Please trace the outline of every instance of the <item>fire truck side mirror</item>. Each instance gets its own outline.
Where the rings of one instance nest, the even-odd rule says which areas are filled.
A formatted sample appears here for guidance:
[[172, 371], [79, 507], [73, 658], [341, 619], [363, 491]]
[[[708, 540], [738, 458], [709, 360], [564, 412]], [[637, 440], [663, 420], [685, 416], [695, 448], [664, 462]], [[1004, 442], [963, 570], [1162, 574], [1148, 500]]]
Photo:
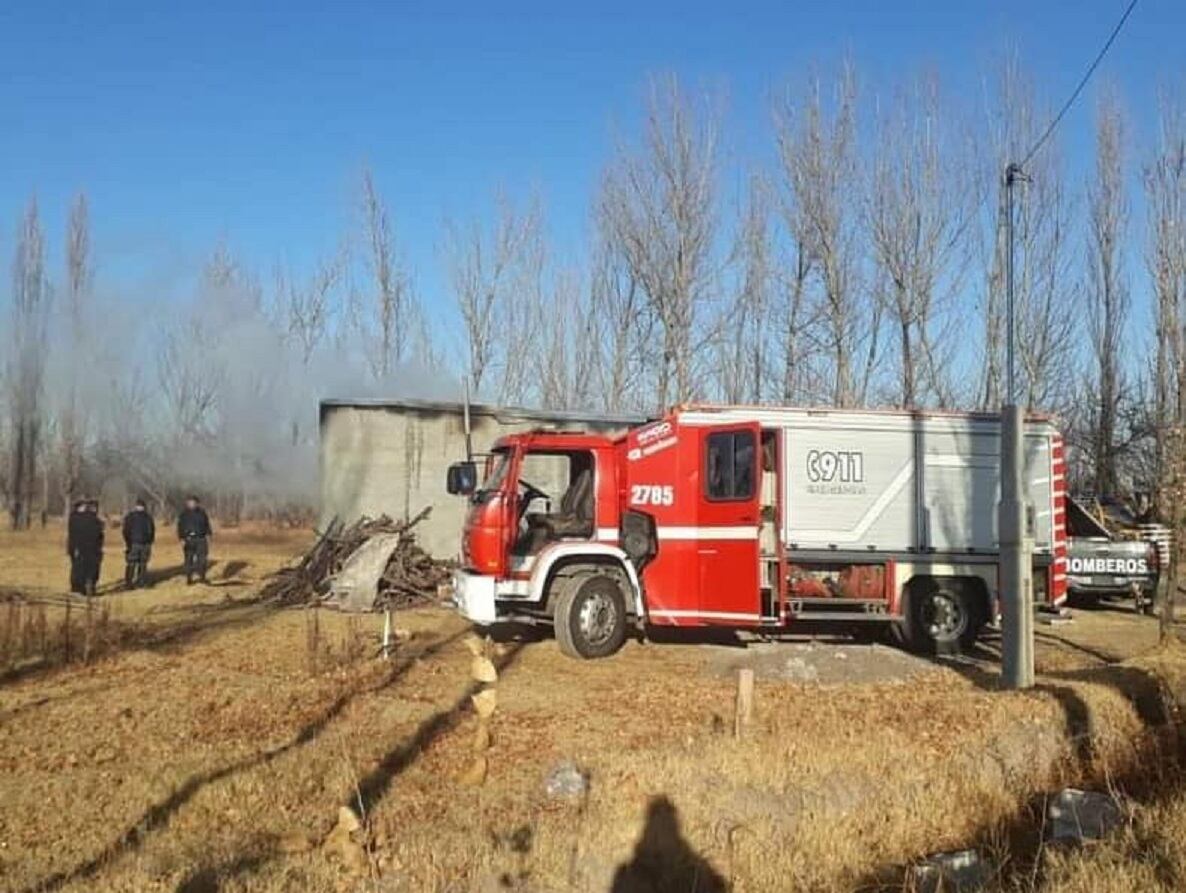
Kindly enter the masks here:
[[446, 488], [448, 493], [452, 495], [471, 495], [477, 487], [477, 471], [476, 464], [470, 461], [451, 464], [447, 471]]

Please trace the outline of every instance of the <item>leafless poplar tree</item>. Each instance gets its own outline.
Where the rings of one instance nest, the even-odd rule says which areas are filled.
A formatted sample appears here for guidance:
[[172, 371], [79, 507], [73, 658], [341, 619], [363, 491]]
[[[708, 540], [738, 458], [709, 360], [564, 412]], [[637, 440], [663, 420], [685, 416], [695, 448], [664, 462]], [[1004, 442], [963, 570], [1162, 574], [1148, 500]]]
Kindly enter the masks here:
[[321, 261], [307, 280], [300, 281], [282, 271], [276, 273], [276, 287], [280, 320], [291, 343], [295, 344], [302, 365], [308, 366], [316, 351], [327, 341], [335, 314], [335, 294], [341, 283], [344, 271], [344, 257], [338, 255], [328, 260]]
[[171, 417], [174, 436], [201, 443], [209, 443], [213, 437], [217, 424], [218, 399], [222, 380], [221, 370], [210, 365], [209, 358], [214, 336], [200, 319], [192, 319], [179, 324], [165, 332], [157, 357], [157, 372], [162, 395]]
[[[837, 78], [831, 110], [823, 97], [825, 87], [818, 77], [811, 79], [804, 101], [788, 92], [774, 110], [782, 182], [819, 288], [817, 337], [830, 362], [823, 376], [830, 380], [830, 400], [836, 406], [852, 406], [862, 401], [872, 365], [876, 360], [876, 318], [880, 308], [863, 306], [860, 301], [860, 198], [862, 186], [856, 141], [857, 93], [854, 66], [846, 62]], [[859, 354], [865, 348], [865, 369], [861, 371]]]
[[[608, 413], [629, 409], [650, 410], [655, 408], [648, 397], [653, 390], [647, 384], [657, 365], [653, 344], [658, 340], [653, 335], [658, 324], [653, 309], [626, 260], [618, 249], [604, 204], [599, 202], [597, 217], [598, 240], [593, 250], [592, 268], [589, 286], [589, 340], [596, 353], [591, 372], [595, 385], [597, 404]], [[648, 399], [640, 399], [645, 392]]]
[[770, 391], [776, 340], [772, 328], [774, 279], [770, 224], [770, 192], [767, 182], [758, 175], [753, 175], [735, 236], [731, 262], [737, 269], [738, 291], [729, 308], [717, 342], [719, 390], [726, 402], [758, 404]]
[[66, 393], [60, 419], [60, 435], [62, 467], [60, 493], [66, 513], [76, 496], [81, 482], [84, 449], [88, 421], [79, 397], [79, 372], [87, 351], [86, 322], [86, 305], [91, 283], [89, 209], [85, 194], [79, 194], [71, 206], [66, 233], [66, 294], [69, 326]]
[[662, 329], [663, 352], [658, 370], [655, 399], [658, 406], [687, 401], [694, 396], [693, 365], [699, 310], [714, 280], [713, 253], [717, 227], [716, 178], [719, 114], [710, 101], [695, 104], [684, 92], [675, 76], [651, 83], [643, 143], [638, 149], [620, 148], [607, 173], [602, 203], [607, 229], [636, 282], [651, 305]]
[[[1015, 186], [1015, 290], [1019, 375], [1026, 407], [1067, 410], [1066, 402], [1076, 376], [1074, 343], [1077, 319], [1068, 309], [1077, 304], [1081, 289], [1075, 271], [1075, 254], [1070, 244], [1074, 207], [1069, 195], [1058, 144], [1050, 142], [1027, 166], [1026, 179]], [[1020, 160], [1032, 145], [1048, 117], [1037, 110], [1033, 85], [1016, 60], [1009, 60], [998, 75], [995, 100], [989, 119], [985, 172], [995, 185], [995, 210], [985, 255], [984, 352], [985, 368], [978, 391], [981, 409], [997, 409], [1003, 396], [1004, 372], [1006, 237], [1006, 197], [1003, 173], [1009, 163]]]
[[979, 407], [984, 410], [996, 410], [1003, 401], [1005, 384], [1005, 290], [1007, 198], [1003, 174], [1007, 165], [1022, 158], [1029, 148], [1031, 136], [1036, 133], [1032, 83], [1024, 76], [1017, 58], [1008, 58], [995, 78], [995, 96], [988, 109], [987, 137], [988, 153], [985, 163], [987, 175], [996, 184], [994, 213], [985, 243], [984, 262], [983, 344], [984, 367], [979, 388]]
[[878, 293], [897, 333], [898, 386], [895, 403], [907, 409], [928, 403], [950, 405], [954, 399], [941, 339], [943, 319], [963, 278], [967, 262], [969, 230], [979, 194], [975, 181], [969, 183], [970, 166], [947, 109], [942, 107], [937, 79], [929, 77], [919, 79], [879, 124], [868, 209], [874, 257], [878, 268]]
[[1089, 225], [1088, 248], [1092, 340], [1095, 362], [1094, 382], [1096, 402], [1093, 432], [1093, 460], [1096, 492], [1106, 494], [1115, 493], [1118, 481], [1116, 445], [1124, 375], [1122, 364], [1130, 302], [1129, 292], [1123, 269], [1123, 246], [1127, 228], [1128, 205], [1125, 193], [1123, 159], [1124, 121], [1115, 94], [1105, 93], [1097, 110], [1095, 176], [1089, 187]]
[[1186, 333], [1183, 329], [1183, 309], [1186, 304], [1186, 116], [1180, 103], [1166, 93], [1161, 96], [1158, 145], [1152, 160], [1145, 168], [1144, 178], [1148, 215], [1146, 261], [1156, 301], [1156, 349], [1154, 365], [1154, 396], [1153, 419], [1155, 480], [1165, 482], [1168, 471], [1169, 436], [1172, 430], [1186, 422]]
[[[540, 205], [535, 200], [521, 213], [510, 202], [500, 198], [497, 220], [489, 233], [476, 222], [463, 227], [452, 224], [447, 225], [445, 256], [448, 276], [464, 323], [468, 350], [470, 381], [475, 391], [487, 391], [501, 401], [522, 402], [527, 391], [531, 356], [537, 356], [545, 256]], [[499, 378], [491, 382], [491, 374]]]
[[510, 268], [509, 287], [501, 302], [501, 320], [500, 337], [504, 343], [501, 365], [500, 402], [509, 405], [525, 405], [539, 399], [543, 376], [536, 358], [540, 344], [545, 342], [545, 333], [559, 314], [569, 313], [570, 309], [561, 303], [547, 304], [545, 280], [546, 256], [542, 212], [538, 201], [533, 201], [531, 209], [523, 219], [518, 248]]
[[371, 308], [362, 329], [370, 343], [367, 353], [373, 376], [380, 380], [387, 378], [393, 369], [404, 361], [409, 337], [409, 323], [412, 315], [411, 306], [415, 300], [409, 275], [399, 261], [387, 206], [378, 192], [370, 169], [364, 169], [362, 177], [362, 206], [364, 249], [368, 269], [373, 279], [373, 296], [368, 303]]
[[44, 421], [42, 402], [47, 349], [47, 330], [50, 293], [44, 267], [44, 243], [36, 199], [30, 201], [19, 227], [12, 271], [13, 290], [12, 319], [12, 351], [8, 376], [11, 439], [8, 490], [10, 519], [13, 529], [25, 529], [30, 525]]
[[561, 409], [589, 408], [592, 401], [592, 374], [597, 361], [597, 346], [593, 340], [590, 299], [583, 291], [581, 282], [575, 271], [567, 270], [556, 274], [540, 325], [544, 353], [540, 370], [539, 397], [544, 408]]
[[807, 222], [790, 191], [784, 187], [780, 192], [778, 203], [781, 233], [772, 232], [772, 277], [778, 303], [777, 313], [780, 318], [781, 380], [781, 400], [790, 405], [810, 403], [820, 388], [809, 385], [813, 346], [809, 335], [815, 325], [813, 309], [809, 304], [807, 284], [814, 268], [809, 247], [810, 234]]
[[1081, 287], [1075, 276], [1073, 251], [1070, 244], [1073, 219], [1073, 208], [1057, 151], [1051, 147], [1047, 156], [1034, 165], [1029, 181], [1021, 186], [1022, 199], [1015, 226], [1017, 241], [1021, 247], [1017, 307], [1018, 354], [1025, 406], [1045, 410], [1058, 409], [1066, 405], [1075, 376], [1074, 351], [1070, 349], [1078, 337], [1076, 315], [1068, 309], [1079, 305]]

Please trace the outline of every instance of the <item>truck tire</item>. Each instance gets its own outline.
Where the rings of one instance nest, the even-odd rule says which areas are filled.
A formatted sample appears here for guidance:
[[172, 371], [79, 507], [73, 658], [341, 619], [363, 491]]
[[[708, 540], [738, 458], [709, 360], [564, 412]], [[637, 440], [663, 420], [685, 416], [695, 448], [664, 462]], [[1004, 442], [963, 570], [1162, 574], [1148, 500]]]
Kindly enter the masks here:
[[574, 658], [589, 659], [607, 657], [621, 648], [627, 633], [626, 603], [618, 581], [608, 574], [597, 572], [577, 575], [566, 580], [553, 610], [553, 622], [556, 639], [562, 653]]
[[913, 650], [933, 654], [954, 654], [971, 650], [985, 621], [984, 595], [975, 588], [958, 579], [920, 578], [911, 582], [907, 595], [906, 615], [901, 625], [905, 643]]
[[1138, 594], [1135, 602], [1138, 612], [1146, 616], [1153, 616], [1157, 614], [1158, 610], [1157, 597], [1155, 593]]

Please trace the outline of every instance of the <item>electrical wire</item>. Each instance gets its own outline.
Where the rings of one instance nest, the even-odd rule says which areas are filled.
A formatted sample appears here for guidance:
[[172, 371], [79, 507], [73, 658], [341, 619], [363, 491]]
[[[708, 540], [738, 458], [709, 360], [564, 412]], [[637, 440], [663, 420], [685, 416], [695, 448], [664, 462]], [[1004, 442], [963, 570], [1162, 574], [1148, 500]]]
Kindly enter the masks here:
[[1060, 110], [1017, 167], [1022, 170], [1041, 148], [1054, 131], [1062, 119], [1073, 105], [1116, 39], [1137, 4], [1137, 0], [1131, 0], [1103, 46], [1084, 74], [1076, 87]]

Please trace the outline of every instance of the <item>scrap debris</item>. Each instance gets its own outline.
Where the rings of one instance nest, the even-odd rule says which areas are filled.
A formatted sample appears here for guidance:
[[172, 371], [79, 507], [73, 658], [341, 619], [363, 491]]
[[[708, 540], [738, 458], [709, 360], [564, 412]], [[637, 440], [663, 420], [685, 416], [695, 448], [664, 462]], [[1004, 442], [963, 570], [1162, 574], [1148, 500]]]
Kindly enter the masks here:
[[378, 581], [374, 609], [415, 606], [437, 601], [439, 588], [448, 581], [452, 568], [446, 563], [435, 559], [417, 544], [413, 528], [430, 514], [430, 506], [407, 521], [396, 521], [385, 515], [373, 519], [365, 517], [347, 526], [336, 518], [330, 523], [312, 548], [296, 563], [279, 570], [263, 587], [262, 594], [265, 599], [291, 604], [297, 604], [323, 600], [330, 592], [334, 579], [350, 557], [375, 536], [396, 537], [397, 542]]

